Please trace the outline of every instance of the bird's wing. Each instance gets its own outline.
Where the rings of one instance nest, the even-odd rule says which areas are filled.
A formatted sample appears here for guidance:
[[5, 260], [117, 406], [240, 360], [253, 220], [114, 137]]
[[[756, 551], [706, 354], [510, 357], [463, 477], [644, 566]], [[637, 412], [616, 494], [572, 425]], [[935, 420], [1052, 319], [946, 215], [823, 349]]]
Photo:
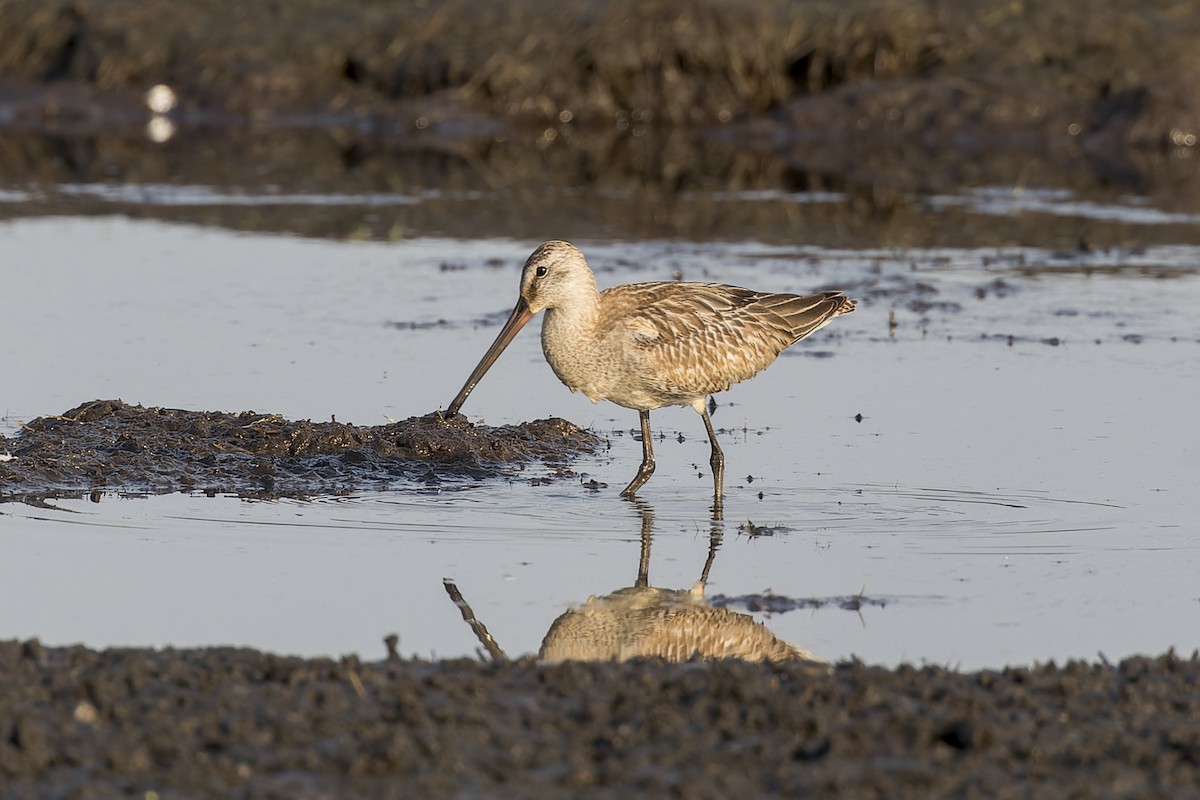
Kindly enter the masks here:
[[761, 293], [722, 284], [694, 283], [651, 283], [616, 286], [603, 293], [601, 329], [623, 332], [647, 370], [660, 377], [666, 385], [683, 394], [702, 395], [726, 390], [734, 383], [748, 379], [769, 365], [784, 349], [828, 320], [831, 315], [825, 296], [802, 297]]

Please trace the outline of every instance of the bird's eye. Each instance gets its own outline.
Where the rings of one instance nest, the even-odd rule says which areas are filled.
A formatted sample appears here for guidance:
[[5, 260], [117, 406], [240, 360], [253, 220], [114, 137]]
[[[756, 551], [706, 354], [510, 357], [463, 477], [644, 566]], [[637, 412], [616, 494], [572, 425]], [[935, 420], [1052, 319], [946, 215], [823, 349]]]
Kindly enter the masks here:
[[546, 266], [540, 266], [536, 269], [535, 273], [537, 277], [544, 277], [548, 271]]

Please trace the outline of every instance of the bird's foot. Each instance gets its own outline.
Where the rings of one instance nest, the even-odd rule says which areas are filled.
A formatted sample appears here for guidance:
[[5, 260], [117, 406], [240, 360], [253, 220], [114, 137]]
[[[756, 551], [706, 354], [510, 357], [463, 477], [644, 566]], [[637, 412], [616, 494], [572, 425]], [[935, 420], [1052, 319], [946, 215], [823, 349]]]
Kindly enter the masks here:
[[638, 471], [633, 479], [625, 489], [620, 492], [621, 496], [632, 497], [649, 479], [655, 471], [655, 462], [652, 460], [647, 460], [642, 463]]

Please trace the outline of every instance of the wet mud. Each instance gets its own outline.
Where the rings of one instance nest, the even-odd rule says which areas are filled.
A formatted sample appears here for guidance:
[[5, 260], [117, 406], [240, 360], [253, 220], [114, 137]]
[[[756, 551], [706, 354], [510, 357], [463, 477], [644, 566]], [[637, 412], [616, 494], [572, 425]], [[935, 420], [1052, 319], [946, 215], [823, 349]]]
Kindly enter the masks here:
[[354, 126], [416, 131], [463, 126], [465, 115], [552, 125], [604, 123], [702, 125], [781, 115], [803, 119], [811, 107], [818, 122], [795, 129], [876, 128], [923, 135], [968, 130], [1041, 131], [1069, 118], [1081, 123], [1080, 135], [1159, 147], [1188, 142], [1170, 133], [1200, 121], [1189, 83], [1200, 71], [1200, 57], [1191, 45], [1198, 20], [1171, 0], [1093, 3], [1080, 0], [1048, 7], [979, 0], [942, 6], [909, 0], [862, 0], [833, 4], [795, 4], [774, 0], [749, 5], [728, 0], [682, 5], [670, 0], [557, 3], [551, 14], [536, 0], [491, 4], [465, 0], [404, 4], [310, 0], [278, 6], [244, 6], [230, 0], [211, 0], [165, 15], [163, 6], [124, 0], [83, 0], [50, 6], [33, 0], [12, 0], [0, 11], [0, 74], [21, 86], [45, 84], [91, 88], [109, 94], [108, 102], [87, 105], [60, 99], [46, 106], [16, 92], [8, 113], [15, 121], [82, 120], [101, 112], [118, 117], [122, 98], [137, 98], [153, 83], [168, 83], [179, 93], [178, 113], [208, 118]]
[[[1199, 207], [1200, 102], [1191, 89], [1200, 73], [1195, 42], [1200, 16], [1174, 2], [1015, 4], [994, 0], [934, 5], [914, 0], [869, 0], [832, 4], [705, 2], [566, 2], [548, 11], [533, 0], [494, 5], [465, 0], [409, 4], [306, 2], [247, 7], [228, 0], [191, 4], [185, 12], [156, 3], [18, 0], [0, 5], [0, 189], [14, 193], [0, 215], [120, 213], [250, 230], [382, 239], [414, 235], [594, 238], [730, 238], [840, 245], [931, 246], [965, 241], [1062, 247], [1085, 235], [1100, 247], [1139, 240], [1196, 241], [1194, 220], [1159, 226], [1071, 226], [1035, 215], [985, 219], [949, 208], [935, 225], [924, 219], [917, 196], [959, 192], [968, 187], [1055, 187], [1099, 201], [1141, 196], [1161, 210], [1195, 213]], [[321, 205], [219, 203], [189, 195], [153, 202], [170, 185], [218, 187], [230, 195], [336, 193], [363, 201]], [[158, 83], [171, 85], [179, 104], [153, 120], [144, 93]], [[80, 184], [136, 184], [143, 192], [100, 198], [76, 191]], [[797, 193], [844, 194], [845, 203], [795, 203]]]
[[503, 663], [301, 659], [236, 649], [176, 650], [49, 648], [35, 641], [0, 641], [0, 794], [6, 798], [148, 796], [251, 798], [514, 796], [529, 797], [959, 797], [1184, 797], [1200, 793], [1200, 659], [1174, 656], [961, 673], [937, 667], [885, 669], [847, 662], [830, 670], [797, 663], [574, 663], [546, 667], [527, 660]]
[[78, 496], [95, 492], [208, 492], [266, 499], [335, 494], [416, 482], [434, 487], [453, 479], [513, 476], [533, 461], [550, 464], [559, 476], [572, 475], [567, 466], [572, 458], [596, 450], [599, 438], [559, 418], [497, 427], [470, 424], [462, 414], [446, 420], [438, 412], [382, 426], [364, 427], [335, 422], [290, 421], [274, 414], [201, 412], [130, 405], [117, 400], [96, 400], [56, 415], [32, 419], [15, 438], [0, 440], [0, 500], [35, 502], [51, 497]]

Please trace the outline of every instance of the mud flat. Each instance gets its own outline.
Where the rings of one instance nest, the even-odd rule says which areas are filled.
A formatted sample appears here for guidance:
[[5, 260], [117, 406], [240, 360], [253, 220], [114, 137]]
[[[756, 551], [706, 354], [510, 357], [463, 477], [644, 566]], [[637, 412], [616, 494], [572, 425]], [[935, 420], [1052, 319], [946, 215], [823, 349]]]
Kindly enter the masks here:
[[1117, 665], [1073, 663], [964, 674], [934, 667], [887, 670], [850, 662], [825, 671], [809, 667], [738, 662], [538, 665], [529, 661], [511, 663], [307, 660], [244, 650], [104, 650], [47, 648], [34, 640], [0, 642], [0, 795], [6, 798], [143, 796], [180, 797], [405, 797], [418, 796], [627, 797], [832, 796], [845, 797], [1184, 797], [1200, 792], [1200, 658], [1131, 658]]

